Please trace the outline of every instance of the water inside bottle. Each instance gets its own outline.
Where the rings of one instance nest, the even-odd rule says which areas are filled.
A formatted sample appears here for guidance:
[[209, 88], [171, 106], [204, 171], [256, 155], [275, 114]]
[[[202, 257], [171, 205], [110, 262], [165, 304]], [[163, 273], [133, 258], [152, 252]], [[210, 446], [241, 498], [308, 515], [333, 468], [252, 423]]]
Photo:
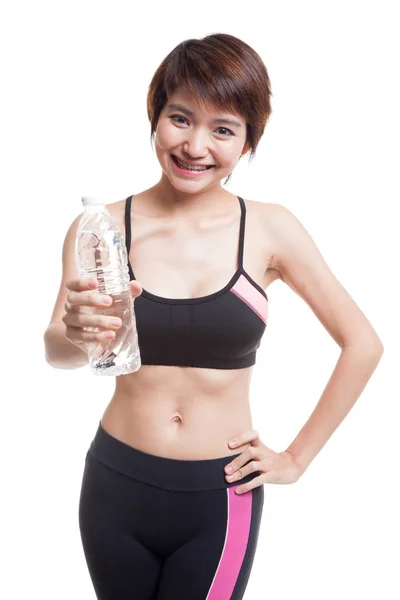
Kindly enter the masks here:
[[113, 300], [113, 304], [109, 307], [102, 308], [96, 307], [94, 313], [121, 318], [122, 323], [121, 327], [115, 331], [115, 338], [99, 343], [93, 344], [91, 360], [91, 368], [99, 375], [105, 374], [110, 375], [118, 375], [131, 373], [139, 369], [140, 365], [140, 354], [138, 344], [135, 315], [133, 308], [133, 299], [130, 291], [112, 296]]
[[[97, 279], [98, 286], [94, 293], [109, 294], [113, 300], [113, 304], [109, 307], [89, 307], [92, 313], [119, 317], [123, 324], [116, 331], [113, 339], [100, 342], [95, 342], [88, 345], [89, 364], [93, 372], [98, 375], [117, 375], [133, 373], [138, 370], [141, 365], [139, 348], [132, 294], [130, 290], [128, 260], [126, 248], [121, 235], [118, 231], [111, 228], [105, 229], [80, 229], [77, 238], [76, 248], [78, 269], [80, 277]], [[101, 331], [96, 327], [93, 331]]]
[[80, 266], [79, 271], [82, 277], [97, 278], [98, 282], [98, 292], [106, 294], [119, 294], [129, 289], [129, 273], [127, 252], [125, 245], [120, 243], [120, 238], [114, 230], [81, 230], [78, 236], [77, 243], [77, 252], [79, 252], [79, 260]]

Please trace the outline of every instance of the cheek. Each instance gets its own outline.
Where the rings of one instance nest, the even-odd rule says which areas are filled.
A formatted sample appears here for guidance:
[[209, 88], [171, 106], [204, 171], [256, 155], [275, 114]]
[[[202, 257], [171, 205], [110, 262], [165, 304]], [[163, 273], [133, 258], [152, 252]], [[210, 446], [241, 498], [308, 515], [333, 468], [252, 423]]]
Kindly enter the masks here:
[[157, 146], [161, 149], [170, 149], [177, 145], [182, 141], [182, 137], [178, 129], [168, 126], [162, 125], [157, 128], [156, 137], [156, 142]]
[[236, 166], [240, 152], [241, 151], [232, 146], [228, 148], [228, 144], [226, 144], [223, 151], [220, 154], [220, 163], [230, 169], [235, 166]]

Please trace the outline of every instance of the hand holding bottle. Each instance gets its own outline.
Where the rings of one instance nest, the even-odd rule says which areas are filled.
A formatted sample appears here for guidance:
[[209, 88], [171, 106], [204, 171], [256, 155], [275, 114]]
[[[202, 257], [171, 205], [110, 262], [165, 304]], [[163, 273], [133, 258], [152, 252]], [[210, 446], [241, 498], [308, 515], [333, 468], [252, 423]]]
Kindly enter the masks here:
[[[62, 319], [66, 327], [65, 337], [86, 352], [87, 344], [103, 342], [113, 339], [116, 332], [122, 324], [121, 319], [101, 314], [107, 311], [112, 305], [112, 296], [96, 292], [99, 283], [95, 279], [80, 278], [67, 281], [66, 286], [69, 291], [65, 305], [66, 313]], [[130, 285], [133, 300], [142, 293], [142, 288], [137, 280], [131, 280]], [[100, 331], [93, 331], [94, 327]], [[108, 300], [108, 304], [103, 301]]]

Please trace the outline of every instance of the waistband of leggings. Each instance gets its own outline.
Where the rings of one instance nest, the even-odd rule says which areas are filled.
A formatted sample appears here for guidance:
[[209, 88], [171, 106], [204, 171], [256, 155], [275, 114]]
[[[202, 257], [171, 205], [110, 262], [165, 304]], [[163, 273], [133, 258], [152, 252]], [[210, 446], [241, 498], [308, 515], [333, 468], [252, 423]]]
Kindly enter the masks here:
[[109, 434], [103, 427], [100, 421], [96, 432], [88, 451], [95, 459], [110, 468], [130, 478], [164, 489], [174, 491], [197, 491], [217, 489], [224, 489], [251, 481], [255, 477], [259, 475], [260, 471], [255, 471], [237, 481], [231, 482], [226, 481], [224, 467], [241, 453], [213, 459], [187, 460], [167, 458], [147, 453], [133, 447]]

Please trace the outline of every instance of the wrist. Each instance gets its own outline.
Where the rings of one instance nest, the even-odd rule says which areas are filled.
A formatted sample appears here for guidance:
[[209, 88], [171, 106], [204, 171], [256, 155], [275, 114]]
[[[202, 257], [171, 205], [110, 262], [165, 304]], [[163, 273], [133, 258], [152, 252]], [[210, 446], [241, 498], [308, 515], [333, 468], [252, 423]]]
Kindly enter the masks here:
[[291, 448], [287, 448], [285, 451], [291, 458], [293, 463], [298, 470], [300, 474], [300, 475], [304, 473], [308, 466], [307, 462], [299, 456], [295, 455], [290, 449]]

